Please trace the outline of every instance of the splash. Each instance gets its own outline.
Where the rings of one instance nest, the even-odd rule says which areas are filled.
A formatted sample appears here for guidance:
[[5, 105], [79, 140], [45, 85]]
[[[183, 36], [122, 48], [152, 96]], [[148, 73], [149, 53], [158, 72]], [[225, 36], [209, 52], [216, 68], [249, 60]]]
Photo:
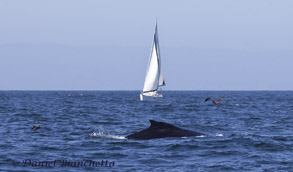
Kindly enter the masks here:
[[205, 135], [199, 135], [201, 136], [197, 136], [195, 137], [200, 137], [200, 138], [204, 137], [208, 137]]
[[224, 135], [222, 134], [216, 134], [217, 137], [222, 137]]
[[123, 136], [120, 136], [112, 135], [108, 133], [109, 134], [105, 134], [105, 131], [103, 129], [99, 129], [99, 131], [97, 132], [94, 131], [91, 135], [91, 137], [103, 138], [110, 139], [127, 139]]

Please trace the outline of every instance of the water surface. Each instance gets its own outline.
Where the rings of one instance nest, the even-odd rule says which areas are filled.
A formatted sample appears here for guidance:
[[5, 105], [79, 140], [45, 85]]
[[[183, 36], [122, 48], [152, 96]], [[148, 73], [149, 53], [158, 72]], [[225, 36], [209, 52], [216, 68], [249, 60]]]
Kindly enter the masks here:
[[[293, 169], [293, 91], [165, 91], [163, 100], [152, 102], [139, 102], [139, 91], [0, 91], [0, 170], [7, 171], [88, 171], [94, 170], [107, 171], [289, 171]], [[125, 136], [148, 127], [150, 119], [171, 123], [179, 127], [204, 133], [208, 135], [207, 137], [169, 138], [146, 140], [133, 140], [125, 139]], [[227, 100], [218, 105], [203, 102], [208, 97], [221, 97]], [[38, 130], [33, 132], [32, 127], [37, 124], [42, 127]], [[101, 163], [103, 160], [103, 165], [93, 166], [93, 163]], [[39, 166], [41, 162], [47, 162], [47, 166]], [[50, 162], [55, 162], [55, 166], [48, 167]], [[64, 162], [71, 162], [71, 164], [64, 165]], [[38, 161], [39, 164], [31, 164]], [[113, 164], [109, 168], [109, 163]]]

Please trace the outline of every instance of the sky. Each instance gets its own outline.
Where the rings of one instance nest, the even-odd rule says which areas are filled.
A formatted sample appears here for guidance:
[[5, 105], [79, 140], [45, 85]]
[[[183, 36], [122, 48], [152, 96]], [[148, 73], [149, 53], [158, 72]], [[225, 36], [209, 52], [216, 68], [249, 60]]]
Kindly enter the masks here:
[[208, 0], [202, 1], [194, 0], [68, 0], [0, 0], [0, 90], [142, 90], [150, 53], [156, 18], [157, 18], [163, 71], [166, 83], [165, 90], [293, 90], [293, 17], [293, 0]]

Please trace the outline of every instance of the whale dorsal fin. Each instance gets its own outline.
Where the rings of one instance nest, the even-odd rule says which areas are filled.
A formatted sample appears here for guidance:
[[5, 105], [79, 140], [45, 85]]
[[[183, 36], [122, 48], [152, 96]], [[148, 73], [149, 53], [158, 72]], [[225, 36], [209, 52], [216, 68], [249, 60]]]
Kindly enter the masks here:
[[158, 122], [154, 120], [149, 120], [149, 121], [151, 125], [151, 126], [155, 127], [159, 125], [159, 122]]
[[150, 124], [150, 128], [178, 128], [170, 124], [163, 122], [158, 122], [153, 120], [149, 120], [151, 125]]

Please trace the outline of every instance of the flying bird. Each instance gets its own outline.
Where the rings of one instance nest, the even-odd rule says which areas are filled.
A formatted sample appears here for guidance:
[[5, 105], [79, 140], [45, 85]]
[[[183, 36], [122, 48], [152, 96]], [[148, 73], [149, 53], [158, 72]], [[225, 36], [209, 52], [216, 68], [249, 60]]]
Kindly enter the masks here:
[[209, 97], [205, 99], [205, 102], [210, 101], [211, 101], [215, 104], [219, 104], [219, 100], [220, 101], [226, 102], [226, 100], [224, 100], [224, 99], [220, 97], [215, 100], [213, 100], [213, 99]]

